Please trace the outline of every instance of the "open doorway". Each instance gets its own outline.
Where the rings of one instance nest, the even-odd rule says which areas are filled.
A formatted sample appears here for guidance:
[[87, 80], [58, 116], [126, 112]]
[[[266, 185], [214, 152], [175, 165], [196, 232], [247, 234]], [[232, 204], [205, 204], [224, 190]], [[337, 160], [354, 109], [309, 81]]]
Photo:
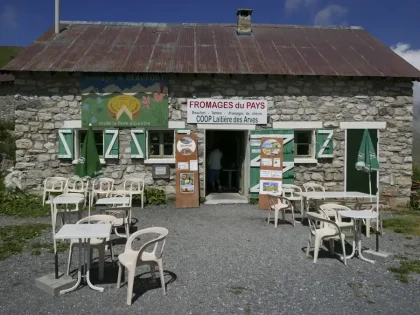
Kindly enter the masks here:
[[[212, 193], [238, 193], [242, 195], [245, 193], [245, 179], [244, 172], [246, 152], [247, 145], [248, 131], [214, 130], [206, 130], [206, 196]], [[221, 191], [215, 191], [210, 182], [208, 159], [211, 152], [215, 145], [218, 146], [223, 155], [221, 161], [222, 169], [220, 173], [220, 177]]]
[[[364, 132], [364, 129], [347, 129], [346, 154], [346, 191], [356, 191], [365, 193], [370, 194], [369, 181], [369, 174], [365, 172], [361, 171], [357, 171], [355, 167], [357, 160], [358, 154], [363, 136]], [[376, 155], [378, 156], [377, 148], [378, 136], [378, 129], [368, 129], [375, 151]], [[377, 172], [371, 172], [371, 176], [372, 194], [375, 195], [377, 191]]]

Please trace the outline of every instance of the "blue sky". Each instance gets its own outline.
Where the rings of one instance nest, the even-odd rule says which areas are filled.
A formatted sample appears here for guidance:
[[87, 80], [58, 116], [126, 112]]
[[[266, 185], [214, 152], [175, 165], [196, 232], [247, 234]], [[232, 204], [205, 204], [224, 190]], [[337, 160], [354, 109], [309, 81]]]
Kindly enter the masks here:
[[[416, 0], [279, 0], [240, 0], [215, 0], [209, 1], [185, 0], [167, 1], [169, 0], [151, 1], [125, 0], [114, 1], [110, 0], [61, 0], [61, 20], [159, 22], [236, 23], [236, 8], [247, 7], [254, 9], [252, 18], [254, 23], [299, 24], [354, 25], [362, 26], [376, 37], [389, 46], [402, 42], [410, 45], [411, 49], [420, 49], [420, 1]], [[0, 6], [0, 45], [28, 45], [33, 41], [54, 23], [54, 0], [2, 0]]]

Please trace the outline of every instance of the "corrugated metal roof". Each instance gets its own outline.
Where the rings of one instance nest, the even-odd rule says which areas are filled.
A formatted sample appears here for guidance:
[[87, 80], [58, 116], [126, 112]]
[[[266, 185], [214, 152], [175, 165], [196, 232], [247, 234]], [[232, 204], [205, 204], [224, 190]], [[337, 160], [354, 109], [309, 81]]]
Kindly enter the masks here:
[[61, 25], [63, 31], [57, 36], [52, 28], [38, 38], [35, 42], [2, 69], [9, 71], [105, 72], [150, 73], [207, 73], [301, 75], [391, 77], [420, 78], [420, 72], [364, 30], [360, 28], [330, 28], [295, 26], [253, 24], [253, 34], [239, 37], [236, 33], [236, 25], [228, 25], [214, 24], [204, 25], [194, 24], [116, 23], [67, 22]]

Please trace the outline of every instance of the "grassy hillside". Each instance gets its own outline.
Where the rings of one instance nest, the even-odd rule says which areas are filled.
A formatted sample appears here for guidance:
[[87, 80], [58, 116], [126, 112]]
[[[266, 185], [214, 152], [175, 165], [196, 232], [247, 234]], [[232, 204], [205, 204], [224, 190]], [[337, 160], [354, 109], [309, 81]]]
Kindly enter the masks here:
[[0, 46], [0, 69], [6, 65], [9, 62], [16, 56], [24, 49], [24, 47], [8, 46]]

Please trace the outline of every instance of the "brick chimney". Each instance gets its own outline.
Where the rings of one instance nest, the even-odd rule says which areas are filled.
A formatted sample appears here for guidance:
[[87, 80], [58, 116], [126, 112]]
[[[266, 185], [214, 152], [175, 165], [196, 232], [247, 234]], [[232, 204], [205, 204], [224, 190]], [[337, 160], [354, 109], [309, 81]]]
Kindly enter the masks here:
[[237, 34], [240, 35], [249, 35], [252, 33], [251, 22], [251, 15], [253, 11], [252, 9], [238, 9], [237, 12], [238, 19], [237, 26]]

